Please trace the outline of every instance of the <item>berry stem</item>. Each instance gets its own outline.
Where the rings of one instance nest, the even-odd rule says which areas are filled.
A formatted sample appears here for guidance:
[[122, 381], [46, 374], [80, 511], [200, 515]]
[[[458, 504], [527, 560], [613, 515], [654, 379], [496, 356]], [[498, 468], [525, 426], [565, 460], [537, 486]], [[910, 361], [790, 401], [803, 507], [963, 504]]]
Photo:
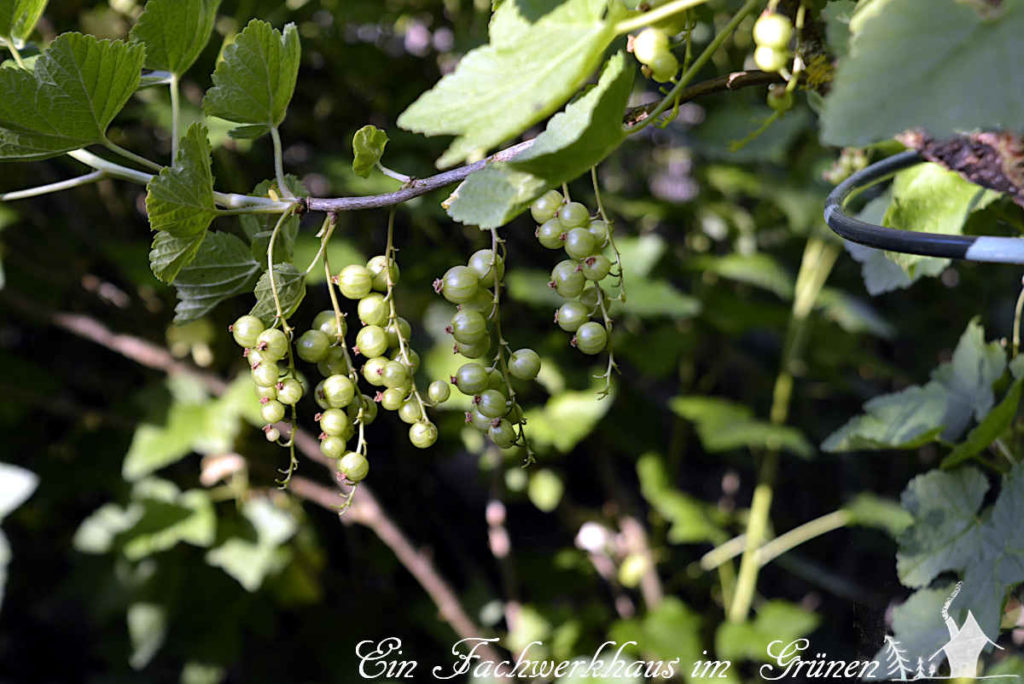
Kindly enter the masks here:
[[278, 188], [284, 198], [293, 200], [294, 196], [286, 183], [283, 165], [283, 146], [278, 128], [275, 126], [270, 130], [273, 145], [275, 173]]
[[274, 270], [274, 261], [273, 257], [276, 240], [284, 223], [291, 214], [291, 209], [282, 214], [277, 221], [270, 237], [267, 249], [267, 261], [269, 278], [273, 297], [275, 304], [277, 320], [281, 323], [283, 331], [291, 338], [292, 330], [284, 316], [280, 301]]
[[[317, 253], [305, 270], [304, 274], [308, 276], [325, 255], [326, 248], [336, 226], [337, 218], [335, 214], [328, 214], [325, 218], [320, 230], [318, 231], [317, 235], [320, 239], [321, 243]], [[328, 280], [330, 279], [328, 273]]]
[[597, 206], [600, 217], [608, 226], [608, 237], [609, 243], [616, 257], [615, 262], [620, 292], [618, 298], [620, 302], [625, 303], [627, 298], [626, 289], [624, 278], [624, 271], [621, 254], [615, 242], [614, 235], [614, 224], [606, 212], [602, 200], [597, 171], [597, 166], [591, 167], [591, 177]]
[[[652, 123], [663, 113], [667, 110], [672, 103], [679, 100], [683, 89], [697, 74], [736, 29], [745, 17], [756, 9], [762, 0], [747, 0], [747, 1], [683, 74], [669, 92], [647, 117], [633, 125], [624, 125], [624, 131], [628, 134], [632, 134], [642, 130]], [[669, 3], [657, 9], [663, 10], [677, 3]], [[647, 24], [642, 22], [637, 28]]]
[[595, 377], [605, 379], [605, 386], [602, 390], [598, 392], [598, 397], [602, 399], [608, 397], [611, 391], [611, 374], [618, 369], [614, 357], [614, 353], [612, 339], [613, 321], [608, 312], [606, 300], [606, 294], [601, 286], [597, 284], [598, 306], [602, 316], [607, 335], [608, 364], [605, 372]]
[[13, 39], [9, 40], [0, 37], [0, 46], [6, 47], [10, 52], [17, 65], [23, 70], [29, 70], [15, 44]]
[[109, 140], [104, 140], [104, 146], [111, 151], [139, 165], [150, 169], [157, 172], [161, 171], [163, 167], [159, 164], [126, 149], [116, 144]]

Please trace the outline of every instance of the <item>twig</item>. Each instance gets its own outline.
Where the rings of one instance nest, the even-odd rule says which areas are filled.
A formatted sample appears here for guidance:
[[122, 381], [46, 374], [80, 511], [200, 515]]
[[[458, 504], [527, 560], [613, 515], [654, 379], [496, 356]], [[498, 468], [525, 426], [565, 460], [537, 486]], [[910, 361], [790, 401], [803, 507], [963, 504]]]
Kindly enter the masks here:
[[[485, 632], [469, 617], [451, 586], [441, 575], [429, 557], [416, 549], [402, 530], [386, 512], [366, 484], [362, 483], [357, 497], [342, 522], [348, 524], [354, 522], [369, 528], [387, 545], [433, 600], [441, 617], [462, 638], [480, 638]], [[212, 373], [204, 372], [176, 359], [164, 347], [134, 336], [115, 333], [94, 318], [81, 314], [49, 311], [34, 303], [5, 291], [1, 297], [29, 316], [46, 322], [82, 338], [91, 341], [143, 366], [170, 374], [186, 374], [200, 380], [212, 393], [219, 394], [227, 390], [227, 383]], [[336, 492], [305, 478], [294, 477], [290, 488], [296, 495], [336, 512], [341, 502]], [[333, 462], [321, 453], [317, 440], [309, 433], [300, 429], [294, 432], [295, 445], [303, 455], [333, 471]], [[501, 659], [497, 651], [485, 644], [477, 650], [482, 659], [497, 662]]]

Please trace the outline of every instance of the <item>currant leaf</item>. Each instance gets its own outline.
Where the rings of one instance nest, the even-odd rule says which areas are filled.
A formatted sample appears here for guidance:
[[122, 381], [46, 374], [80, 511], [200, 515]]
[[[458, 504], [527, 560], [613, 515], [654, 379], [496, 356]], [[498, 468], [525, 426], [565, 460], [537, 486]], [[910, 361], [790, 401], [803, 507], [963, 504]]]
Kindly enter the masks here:
[[359, 129], [355, 134], [353, 140], [353, 150], [354, 154], [353, 171], [361, 177], [367, 178], [375, 166], [380, 160], [389, 141], [386, 132], [372, 125], [368, 125]]
[[211, 152], [205, 125], [197, 123], [191, 126], [181, 140], [177, 157], [172, 167], [166, 167], [148, 184], [146, 204], [150, 225], [153, 230], [165, 231], [173, 237], [190, 238], [202, 235], [216, 216], [217, 210], [214, 198]]
[[165, 283], [173, 283], [181, 270], [196, 257], [204, 240], [205, 233], [184, 237], [177, 237], [165, 231], [157, 231], [154, 236], [149, 256], [151, 270], [158, 279]]
[[189, 69], [208, 43], [221, 0], [148, 0], [144, 11], [130, 33], [131, 40], [142, 43], [146, 46], [146, 68], [168, 71], [179, 76]]
[[0, 37], [21, 42], [25, 40], [30, 36], [47, 5], [48, 0], [0, 0]]
[[78, 33], [61, 34], [36, 61], [32, 72], [16, 68], [0, 70], [0, 160], [37, 160], [56, 156], [72, 150], [106, 141], [106, 129], [138, 86], [145, 56], [144, 47], [119, 41], [102, 40]]
[[254, 138], [262, 136], [283, 122], [295, 88], [301, 56], [301, 48], [297, 30], [294, 24], [288, 24], [282, 33], [266, 22], [253, 19], [225, 51], [212, 77], [214, 85], [204, 96], [203, 106], [206, 113], [242, 125], [230, 131], [233, 137]]
[[[285, 318], [290, 317], [296, 310], [306, 294], [305, 274], [291, 263], [274, 264], [273, 273], [282, 313]], [[270, 270], [263, 273], [253, 291], [257, 301], [249, 314], [259, 317], [268, 326], [277, 320], [277, 309], [270, 278]]]
[[181, 269], [175, 281], [178, 303], [175, 309], [175, 322], [179, 324], [198, 319], [212, 311], [218, 304], [232, 297], [251, 291], [261, 271], [261, 263], [253, 258], [247, 245], [239, 238], [228, 233], [212, 232], [207, 235], [193, 260]]
[[745, 406], [716, 397], [685, 396], [672, 399], [669, 403], [670, 408], [678, 415], [694, 422], [700, 439], [705, 449], [712, 452], [728, 451], [741, 448], [779, 448], [804, 458], [810, 458], [815, 451], [800, 431], [794, 428], [756, 420], [751, 410]]

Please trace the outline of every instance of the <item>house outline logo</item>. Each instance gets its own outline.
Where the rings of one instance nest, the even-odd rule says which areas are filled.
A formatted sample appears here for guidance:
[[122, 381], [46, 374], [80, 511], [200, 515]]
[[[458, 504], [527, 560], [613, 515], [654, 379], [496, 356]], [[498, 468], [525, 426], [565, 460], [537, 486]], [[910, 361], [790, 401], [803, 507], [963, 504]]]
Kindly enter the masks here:
[[[969, 609], [961, 626], [949, 615], [949, 608], [962, 589], [962, 582], [958, 582], [953, 591], [942, 606], [941, 615], [949, 633], [949, 641], [929, 656], [927, 661], [919, 655], [916, 663], [911, 663], [897, 640], [890, 636], [885, 637], [885, 651], [889, 677], [887, 681], [907, 681], [952, 680], [960, 678], [981, 679], [1020, 679], [1019, 675], [1014, 674], [981, 676], [977, 674], [982, 653], [989, 644], [1003, 650], [984, 633]], [[939, 675], [938, 670], [944, 658], [949, 667], [949, 675]]]

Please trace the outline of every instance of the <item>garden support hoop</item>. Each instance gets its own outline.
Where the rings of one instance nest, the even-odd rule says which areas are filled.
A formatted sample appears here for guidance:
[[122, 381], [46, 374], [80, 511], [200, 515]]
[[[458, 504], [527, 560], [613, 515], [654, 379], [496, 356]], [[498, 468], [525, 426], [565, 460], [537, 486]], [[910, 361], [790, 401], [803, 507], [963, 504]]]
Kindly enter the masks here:
[[950, 235], [899, 230], [868, 223], [851, 217], [843, 213], [845, 203], [853, 194], [874, 184], [901, 170], [925, 161], [916, 151], [907, 151], [878, 162], [852, 175], [833, 190], [826, 199], [824, 214], [825, 221], [833, 231], [845, 239], [877, 249], [928, 256], [951, 258], [978, 262], [1024, 264], [1024, 239], [1006, 237]]

